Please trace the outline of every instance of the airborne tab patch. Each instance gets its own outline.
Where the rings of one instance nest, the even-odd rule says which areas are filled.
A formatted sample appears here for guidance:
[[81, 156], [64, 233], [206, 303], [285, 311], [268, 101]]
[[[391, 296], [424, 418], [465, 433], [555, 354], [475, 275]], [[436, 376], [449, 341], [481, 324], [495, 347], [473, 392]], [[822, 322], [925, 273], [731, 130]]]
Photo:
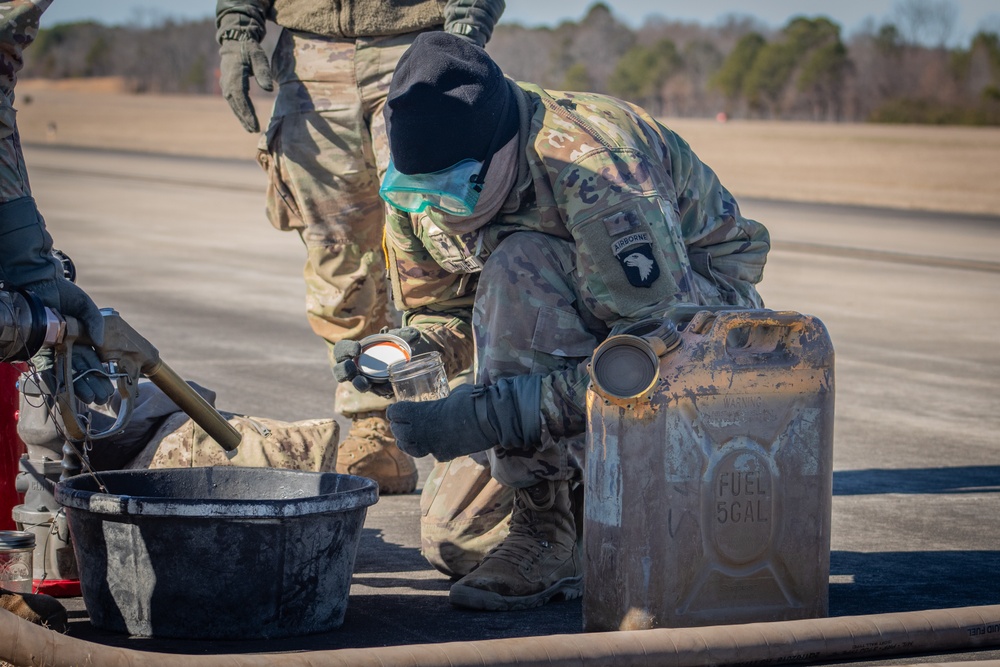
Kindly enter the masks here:
[[654, 257], [651, 235], [646, 232], [637, 232], [616, 240], [612, 245], [612, 251], [621, 265], [630, 284], [636, 287], [649, 288], [660, 275], [660, 269]]

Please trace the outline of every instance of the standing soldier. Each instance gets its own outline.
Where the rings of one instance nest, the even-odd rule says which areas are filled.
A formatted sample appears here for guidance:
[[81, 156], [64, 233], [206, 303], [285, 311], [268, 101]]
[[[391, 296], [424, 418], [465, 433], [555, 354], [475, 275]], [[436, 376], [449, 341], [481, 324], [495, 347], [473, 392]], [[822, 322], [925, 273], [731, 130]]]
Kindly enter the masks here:
[[[389, 162], [382, 110], [396, 62], [420, 32], [442, 29], [481, 46], [486, 44], [505, 6], [504, 0], [346, 0], [217, 0], [217, 38], [220, 44], [222, 92], [247, 132], [261, 131], [248, 91], [251, 75], [264, 90], [272, 90], [276, 78], [278, 91], [271, 118], [259, 145], [258, 160], [269, 176], [265, 210], [272, 224], [280, 230], [297, 230], [306, 247], [305, 279], [307, 317], [315, 333], [332, 345], [343, 339], [360, 339], [390, 325], [382, 244], [384, 205], [378, 195], [379, 180]], [[346, 383], [337, 389], [336, 410], [354, 419], [338, 455], [337, 472], [375, 478], [383, 494], [410, 493], [416, 486], [417, 470], [411, 457], [397, 449], [384, 413], [390, 399], [357, 392]], [[260, 43], [265, 33], [265, 19], [283, 28], [270, 64]]]

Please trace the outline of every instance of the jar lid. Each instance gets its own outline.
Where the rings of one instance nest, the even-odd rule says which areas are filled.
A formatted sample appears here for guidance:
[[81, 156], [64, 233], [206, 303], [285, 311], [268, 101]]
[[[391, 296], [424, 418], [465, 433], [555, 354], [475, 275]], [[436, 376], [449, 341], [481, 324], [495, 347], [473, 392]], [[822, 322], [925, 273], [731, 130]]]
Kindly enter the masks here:
[[361, 374], [374, 382], [386, 382], [389, 376], [388, 367], [394, 363], [409, 360], [412, 353], [409, 345], [402, 338], [389, 334], [375, 334], [360, 340], [362, 350], [357, 360], [358, 368]]
[[11, 549], [34, 548], [35, 542], [35, 534], [25, 531], [0, 531], [0, 549]]

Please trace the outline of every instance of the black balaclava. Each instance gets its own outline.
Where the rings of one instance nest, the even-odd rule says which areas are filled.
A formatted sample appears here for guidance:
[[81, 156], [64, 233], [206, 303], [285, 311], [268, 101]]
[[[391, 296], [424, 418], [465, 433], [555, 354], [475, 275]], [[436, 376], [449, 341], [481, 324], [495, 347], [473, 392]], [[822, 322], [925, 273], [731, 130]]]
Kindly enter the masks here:
[[518, 111], [513, 92], [501, 70], [483, 49], [465, 40], [445, 32], [434, 31], [418, 35], [397, 65], [384, 108], [384, 115], [393, 164], [402, 174], [428, 174], [447, 168], [465, 159], [485, 160], [494, 151], [505, 145], [518, 129]]

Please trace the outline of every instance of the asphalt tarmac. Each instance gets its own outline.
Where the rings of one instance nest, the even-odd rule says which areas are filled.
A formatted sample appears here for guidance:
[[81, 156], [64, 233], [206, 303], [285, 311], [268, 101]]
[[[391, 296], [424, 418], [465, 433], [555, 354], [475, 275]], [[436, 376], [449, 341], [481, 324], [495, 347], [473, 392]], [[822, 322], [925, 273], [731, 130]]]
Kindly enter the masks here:
[[[773, 245], [761, 289], [768, 307], [817, 315], [827, 326], [837, 351], [830, 616], [844, 616], [1000, 604], [1000, 547], [996, 529], [1000, 504], [1000, 218], [741, 199], [743, 212], [769, 226]], [[264, 177], [254, 163], [75, 150], [28, 146], [26, 152], [34, 193], [57, 245], [76, 261], [80, 283], [101, 306], [113, 306], [159, 349], [163, 359], [184, 377], [216, 390], [221, 409], [287, 420], [326, 416], [331, 412], [334, 387], [322, 343], [310, 332], [303, 315], [302, 248], [297, 236], [272, 230], [263, 212]], [[80, 598], [65, 600], [72, 613], [71, 636], [109, 645], [169, 653], [241, 653], [366, 647], [582, 633], [580, 601], [560, 602], [525, 612], [477, 613], [450, 608], [447, 599], [449, 581], [428, 567], [418, 551], [419, 494], [382, 497], [369, 511], [359, 549], [345, 624], [336, 632], [288, 640], [240, 643], [134, 639], [93, 629]], [[972, 653], [874, 658], [868, 664], [999, 658], [1000, 651], [985, 650]], [[421, 484], [431, 462], [421, 460]]]

